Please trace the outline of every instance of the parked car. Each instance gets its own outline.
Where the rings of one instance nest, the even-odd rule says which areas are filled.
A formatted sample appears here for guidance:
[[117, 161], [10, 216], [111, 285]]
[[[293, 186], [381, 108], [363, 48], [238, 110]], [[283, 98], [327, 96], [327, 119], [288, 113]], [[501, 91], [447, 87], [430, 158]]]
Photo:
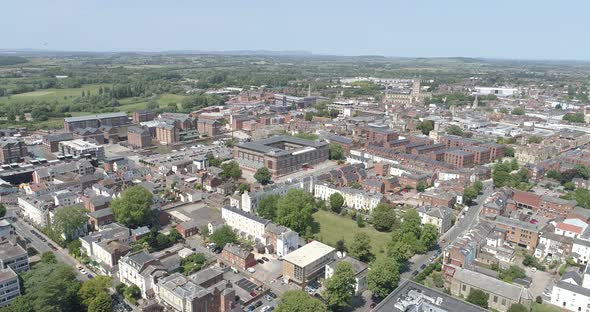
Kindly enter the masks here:
[[250, 267], [246, 269], [248, 270], [247, 271], [251, 273], [255, 273], [256, 271], [254, 268]]
[[87, 278], [89, 279], [93, 279], [93, 275], [89, 274], [87, 274]]
[[412, 276], [416, 276], [419, 272], [416, 270], [412, 272]]
[[258, 259], [255, 261], [259, 264], [264, 264], [264, 261], [262, 259]]
[[277, 295], [276, 294], [272, 292], [268, 292], [268, 296], [273, 297], [271, 298], [276, 299], [277, 297]]
[[266, 257], [262, 257], [261, 259], [266, 262], [267, 262], [271, 261]]
[[255, 308], [257, 308], [263, 305], [262, 301], [258, 300], [260, 301], [258, 301], [254, 304]]
[[249, 293], [251, 297], [256, 297], [257, 295], [257, 293], [253, 291], [252, 291]]
[[426, 268], [426, 264], [422, 264], [420, 267], [421, 270], [422, 268], [422, 270]]

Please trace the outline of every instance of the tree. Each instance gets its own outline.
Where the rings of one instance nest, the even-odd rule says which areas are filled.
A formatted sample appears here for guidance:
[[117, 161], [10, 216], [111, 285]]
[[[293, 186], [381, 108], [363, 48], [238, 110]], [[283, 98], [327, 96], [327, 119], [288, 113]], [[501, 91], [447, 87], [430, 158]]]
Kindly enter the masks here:
[[167, 247], [170, 242], [169, 238], [165, 235], [162, 233], [158, 233], [156, 236], [156, 247], [159, 248]]
[[331, 278], [328, 278], [324, 283], [325, 290], [323, 294], [327, 305], [331, 311], [339, 311], [349, 306], [354, 293], [355, 283], [354, 271], [352, 265], [347, 262], [339, 262]]
[[401, 229], [403, 233], [412, 233], [417, 238], [419, 238], [421, 234], [421, 219], [418, 213], [415, 209], [408, 209], [404, 214]]
[[356, 232], [353, 237], [352, 241], [349, 248], [350, 256], [364, 262], [369, 262], [373, 260], [374, 256], [371, 250], [371, 240], [368, 234], [364, 232]]
[[133, 227], [145, 225], [150, 222], [152, 215], [150, 208], [153, 196], [148, 190], [141, 186], [132, 186], [123, 191], [121, 197], [113, 200], [111, 206], [114, 215], [117, 221], [129, 227]]
[[250, 191], [250, 185], [247, 183], [242, 183], [240, 184], [238, 189], [240, 194], [242, 194], [247, 191]]
[[62, 263], [52, 262], [43, 262], [38, 264], [27, 272], [21, 273], [22, 281], [21, 292], [23, 295], [16, 299], [10, 306], [11, 311], [25, 312], [42, 311], [54, 312], [61, 311], [85, 311], [78, 296], [78, 292], [80, 288], [80, 283], [76, 278], [76, 274], [71, 267]]
[[365, 223], [364, 218], [362, 215], [360, 215], [356, 217], [356, 222], [358, 227], [361, 228], [365, 227]]
[[564, 190], [571, 191], [573, 191], [575, 188], [575, 184], [571, 181], [564, 183], [563, 188], [564, 186]]
[[50, 251], [48, 251], [41, 254], [41, 262], [47, 264], [57, 263], [57, 260], [55, 254], [54, 254]]
[[429, 224], [425, 224], [422, 230], [422, 231], [420, 239], [422, 245], [426, 250], [430, 250], [434, 248], [436, 246], [437, 242], [438, 234], [439, 234], [438, 229], [435, 225]]
[[590, 169], [587, 167], [583, 165], [576, 165], [574, 168], [574, 169], [579, 176], [584, 179], [587, 180], [590, 178]]
[[480, 180], [474, 182], [473, 186], [477, 192], [479, 194], [483, 189], [483, 184]]
[[169, 241], [173, 243], [177, 242], [183, 239], [182, 235], [180, 234], [176, 228], [174, 228], [169, 231], [168, 236]]
[[471, 303], [479, 306], [485, 309], [488, 309], [488, 305], [489, 295], [481, 290], [477, 289], [471, 289], [471, 290], [467, 298], [467, 301]]
[[242, 174], [242, 172], [240, 168], [239, 169], [239, 164], [235, 161], [231, 161], [226, 163], [221, 164], [221, 169], [223, 170], [220, 175], [224, 180], [232, 179], [236, 180], [240, 178]]
[[275, 220], [276, 218], [278, 201], [280, 197], [279, 195], [272, 195], [264, 197], [262, 200], [261, 199], [258, 206], [257, 213], [259, 216], [270, 220]]
[[107, 293], [108, 289], [112, 284], [112, 277], [104, 275], [99, 275], [94, 278], [84, 282], [81, 287], [78, 293], [80, 298], [85, 305], [89, 306], [93, 299], [97, 297], [101, 293]]
[[276, 307], [275, 312], [326, 312], [326, 308], [322, 302], [317, 299], [313, 298], [303, 291], [299, 290], [291, 290], [287, 291], [281, 296], [280, 301]]
[[374, 209], [372, 215], [372, 223], [376, 230], [381, 231], [390, 231], [393, 227], [397, 221], [393, 207], [389, 205], [384, 203], [379, 203]]
[[386, 258], [380, 258], [375, 261], [367, 276], [367, 284], [368, 288], [373, 294], [375, 296], [379, 298], [385, 298], [391, 291], [397, 287], [400, 279], [399, 270], [399, 266], [396, 262]]
[[66, 240], [69, 240], [76, 237], [76, 233], [82, 228], [86, 225], [88, 219], [87, 212], [82, 206], [74, 205], [72, 206], [67, 206], [57, 209], [53, 221], [53, 228], [57, 233], [61, 233], [65, 236]]
[[307, 227], [313, 222], [312, 215], [315, 201], [311, 194], [301, 189], [291, 189], [282, 197], [280, 197], [277, 203], [277, 214], [276, 221], [280, 224], [285, 226], [301, 234], [305, 232]]
[[74, 256], [75, 257], [80, 257], [81, 255], [81, 241], [77, 239], [76, 240], [72, 240], [72, 241], [68, 243], [67, 248], [70, 254]]
[[469, 186], [464, 189], [463, 198], [464, 202], [468, 204], [470, 204], [472, 203], [474, 199], [476, 199], [478, 195], [478, 191], [472, 186]]
[[346, 251], [345, 241], [342, 239], [341, 239], [336, 242], [336, 250], [340, 252], [342, 252]]
[[494, 170], [492, 175], [493, 181], [495, 187], [502, 187], [508, 184], [510, 180], [510, 176], [509, 172], [505, 171]]
[[329, 158], [333, 160], [341, 160], [345, 159], [345, 156], [341, 145], [336, 143], [332, 143], [331, 145], [330, 143], [329, 154]]
[[140, 288], [136, 285], [132, 284], [132, 285], [127, 287], [124, 291], [124, 297], [128, 300], [132, 302], [135, 302], [136, 299], [140, 298], [141, 294], [141, 292]]
[[5, 206], [5, 205], [0, 203], [0, 218], [3, 218], [6, 214], [7, 210]]
[[514, 115], [523, 115], [525, 114], [525, 110], [523, 108], [519, 107], [514, 107], [516, 108], [512, 109], [511, 114]]
[[344, 203], [344, 199], [342, 195], [341, 194], [336, 192], [331, 195], [329, 199], [331, 208], [334, 212], [339, 213], [340, 213], [342, 207]]
[[434, 121], [430, 120], [424, 120], [420, 122], [416, 127], [417, 130], [421, 130], [424, 135], [429, 135], [430, 131], [432, 131], [434, 128]]
[[584, 208], [590, 208], [590, 190], [582, 188], [579, 188], [574, 191], [574, 198], [579, 206], [583, 207]]
[[113, 311], [113, 300], [111, 296], [106, 292], [101, 292], [97, 294], [97, 296], [89, 303], [88, 308], [88, 312], [109, 312]]
[[235, 243], [238, 241], [236, 235], [230, 227], [226, 225], [224, 225], [216, 230], [210, 237], [210, 240], [216, 245], [221, 248], [224, 248], [226, 244], [231, 243]]
[[418, 183], [416, 187], [416, 190], [419, 192], [424, 192], [428, 186], [422, 181], [418, 182]]
[[262, 167], [258, 169], [255, 174], [254, 177], [259, 184], [265, 185], [271, 182], [272, 176], [271, 172], [270, 171], [267, 167]]
[[529, 309], [525, 306], [524, 305], [517, 303], [515, 303], [511, 305], [508, 311], [509, 312], [529, 312]]

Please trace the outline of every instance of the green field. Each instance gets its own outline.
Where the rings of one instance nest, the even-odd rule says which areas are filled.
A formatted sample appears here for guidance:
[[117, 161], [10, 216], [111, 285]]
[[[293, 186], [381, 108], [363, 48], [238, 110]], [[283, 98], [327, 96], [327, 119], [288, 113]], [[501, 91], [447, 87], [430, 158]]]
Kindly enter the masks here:
[[315, 234], [316, 239], [320, 240], [325, 243], [335, 247], [337, 240], [343, 239], [346, 245], [352, 242], [354, 234], [359, 231], [366, 233], [370, 236], [371, 240], [372, 251], [377, 257], [381, 257], [385, 255], [387, 245], [390, 240], [390, 233], [378, 232], [369, 225], [368, 225], [363, 228], [359, 228], [354, 220], [348, 217], [344, 217], [325, 211], [318, 211], [313, 216], [315, 222], [319, 223], [320, 232]]
[[27, 102], [32, 100], [52, 102], [52, 101], [56, 100], [61, 103], [71, 103], [73, 100], [81, 95], [82, 91], [87, 92], [89, 91], [94, 94], [97, 94], [100, 85], [96, 84], [91, 84], [89, 85], [85, 85], [80, 88], [50, 89], [45, 89], [8, 96], [0, 97], [0, 104], [15, 104]]

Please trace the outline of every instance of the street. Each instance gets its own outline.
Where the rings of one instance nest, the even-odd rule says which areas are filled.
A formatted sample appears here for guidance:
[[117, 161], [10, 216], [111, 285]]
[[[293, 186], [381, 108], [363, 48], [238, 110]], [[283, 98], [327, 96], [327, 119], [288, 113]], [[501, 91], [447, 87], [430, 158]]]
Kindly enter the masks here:
[[[485, 199], [493, 193], [493, 184], [491, 180], [483, 182], [484, 187], [481, 194], [476, 198], [477, 205], [471, 206], [465, 213], [464, 219], [458, 218], [453, 226], [444, 234], [439, 239], [439, 243], [440, 251], [444, 250], [449, 245], [459, 237], [465, 234], [474, 224], [477, 220]], [[412, 272], [421, 270], [420, 267], [425, 264], [428, 265], [430, 257], [437, 252], [435, 249], [424, 254], [418, 254], [411, 258], [406, 264], [407, 269], [401, 273], [401, 279], [412, 279]]]
[[[18, 218], [12, 224], [17, 234], [22, 238], [26, 240], [29, 245], [35, 249], [41, 254], [48, 251], [53, 253], [56, 256], [57, 260], [73, 267], [73, 268], [78, 274], [78, 280], [83, 281], [89, 280], [87, 276], [79, 272], [78, 268], [76, 267], [81, 266], [88, 272], [93, 272], [80, 263], [74, 258], [68, 254], [66, 250], [62, 248], [38, 230], [36, 229], [19, 218]], [[48, 241], [44, 243], [40, 238], [33, 234], [32, 234], [31, 230], [36, 232], [42, 237]], [[48, 242], [55, 246], [58, 250], [54, 251], [48, 246]]]

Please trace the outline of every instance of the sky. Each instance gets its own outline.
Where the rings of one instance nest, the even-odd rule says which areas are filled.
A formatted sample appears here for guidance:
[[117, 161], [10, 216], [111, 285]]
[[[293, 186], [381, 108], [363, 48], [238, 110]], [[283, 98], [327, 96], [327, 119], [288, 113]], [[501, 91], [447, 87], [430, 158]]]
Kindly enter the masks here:
[[73, 51], [152, 51], [194, 50], [215, 51], [248, 50], [302, 50], [319, 54], [342, 55], [374, 55], [412, 57], [477, 57], [519, 59], [557, 59], [590, 60], [590, 1], [586, 0], [387, 0], [339, 0], [299, 0], [295, 1], [273, 0], [191, 0], [2, 0], [0, 19], [0, 49], [15, 49], [28, 48]]

